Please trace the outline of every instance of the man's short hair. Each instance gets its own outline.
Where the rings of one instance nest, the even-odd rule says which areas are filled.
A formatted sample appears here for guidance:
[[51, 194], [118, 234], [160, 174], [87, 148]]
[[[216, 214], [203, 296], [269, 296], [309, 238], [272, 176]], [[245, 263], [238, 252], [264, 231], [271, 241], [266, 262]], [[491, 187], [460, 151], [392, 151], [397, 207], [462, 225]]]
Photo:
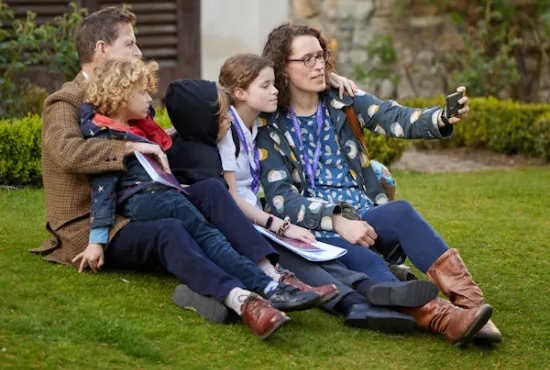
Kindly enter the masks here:
[[103, 41], [110, 45], [115, 42], [118, 37], [119, 28], [119, 24], [130, 24], [134, 27], [136, 20], [136, 15], [128, 10], [113, 6], [110, 6], [93, 13], [88, 16], [83, 20], [75, 34], [76, 49], [78, 54], [81, 65], [92, 61], [97, 41]]

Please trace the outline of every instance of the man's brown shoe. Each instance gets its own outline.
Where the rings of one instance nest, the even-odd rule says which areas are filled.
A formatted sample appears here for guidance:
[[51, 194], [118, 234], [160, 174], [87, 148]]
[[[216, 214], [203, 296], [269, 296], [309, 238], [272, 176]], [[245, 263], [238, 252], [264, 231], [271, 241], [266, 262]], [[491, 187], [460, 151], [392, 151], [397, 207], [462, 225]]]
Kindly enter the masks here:
[[456, 347], [462, 348], [472, 341], [474, 337], [488, 321], [492, 314], [492, 306], [485, 304], [477, 308], [467, 309], [463, 309], [455, 306], [451, 303], [438, 297], [420, 308], [405, 308], [402, 312], [414, 317], [416, 320], [419, 328], [432, 332], [444, 334], [449, 341]]
[[296, 277], [295, 274], [287, 270], [280, 271], [281, 277], [280, 281], [293, 286], [297, 288], [303, 292], [313, 292], [319, 294], [320, 298], [319, 304], [323, 304], [327, 302], [338, 295], [339, 291], [335, 284], [329, 284], [323, 285], [319, 287], [313, 287], [303, 282]]
[[242, 311], [242, 320], [248, 327], [252, 333], [262, 339], [265, 339], [277, 330], [283, 325], [291, 319], [280, 311], [276, 309], [267, 301], [255, 294], [251, 294], [244, 302], [241, 309]]

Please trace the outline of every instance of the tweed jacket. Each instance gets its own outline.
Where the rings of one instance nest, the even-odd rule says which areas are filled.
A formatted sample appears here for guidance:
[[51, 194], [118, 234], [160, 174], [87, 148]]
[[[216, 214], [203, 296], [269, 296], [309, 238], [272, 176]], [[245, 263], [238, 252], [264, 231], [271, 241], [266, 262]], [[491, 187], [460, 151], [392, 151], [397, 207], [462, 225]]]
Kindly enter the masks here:
[[[46, 206], [46, 227], [51, 235], [39, 248], [30, 251], [45, 255], [45, 260], [77, 266], [70, 261], [77, 255], [84, 251], [88, 244], [91, 203], [88, 175], [112, 171], [124, 171], [124, 141], [99, 139], [85, 140], [82, 135], [79, 122], [83, 93], [84, 78], [81, 72], [74, 80], [64, 84], [61, 89], [49, 96], [44, 102], [42, 136], [42, 173]], [[117, 215], [114, 226], [110, 229], [109, 240], [130, 221]]]
[[[358, 183], [362, 190], [376, 205], [386, 203], [388, 199], [379, 182], [367, 156], [347, 121], [347, 116], [343, 110], [344, 106], [352, 106], [363, 129], [367, 129], [386, 136], [414, 139], [437, 139], [452, 136], [453, 126], [438, 128], [437, 119], [441, 109], [437, 106], [423, 109], [416, 109], [404, 107], [393, 101], [383, 101], [368, 93], [359, 94], [354, 98], [345, 95], [341, 100], [334, 89], [323, 95], [325, 117], [330, 117], [336, 133], [337, 143], [348, 165], [351, 175]], [[259, 130], [257, 139], [261, 162], [261, 181], [270, 210], [280, 217], [290, 216], [292, 223], [312, 230], [323, 231], [333, 231], [331, 216], [341, 211], [340, 206], [311, 197], [305, 175], [305, 169], [301, 152], [301, 143], [295, 144], [284, 121], [287, 114], [278, 112], [262, 118], [263, 126]]]

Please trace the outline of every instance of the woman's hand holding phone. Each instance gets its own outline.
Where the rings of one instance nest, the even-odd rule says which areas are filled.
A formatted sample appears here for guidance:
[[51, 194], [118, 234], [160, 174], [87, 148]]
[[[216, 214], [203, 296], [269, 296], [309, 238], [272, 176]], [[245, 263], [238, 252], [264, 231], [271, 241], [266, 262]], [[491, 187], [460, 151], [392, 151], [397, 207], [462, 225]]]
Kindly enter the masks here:
[[[445, 114], [449, 123], [452, 125], [457, 124], [468, 114], [470, 110], [468, 97], [466, 95], [466, 88], [462, 86], [457, 88], [457, 93], [452, 94], [447, 97], [447, 105], [443, 111], [442, 109], [442, 114]], [[439, 127], [443, 127], [446, 125], [440, 115], [438, 122]], [[462, 93], [462, 98], [458, 93]], [[460, 98], [457, 100], [458, 96]]]

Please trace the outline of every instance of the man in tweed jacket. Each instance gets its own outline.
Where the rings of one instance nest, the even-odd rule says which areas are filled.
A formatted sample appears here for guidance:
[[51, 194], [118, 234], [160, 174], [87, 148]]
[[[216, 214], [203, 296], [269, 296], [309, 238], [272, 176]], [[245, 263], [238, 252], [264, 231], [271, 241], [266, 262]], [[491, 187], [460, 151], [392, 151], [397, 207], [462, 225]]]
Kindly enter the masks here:
[[[46, 260], [80, 267], [80, 271], [88, 265], [96, 273], [104, 264], [111, 267], [137, 269], [165, 269], [189, 287], [181, 285], [176, 289], [174, 300], [182, 307], [192, 301], [192, 308], [209, 320], [219, 322], [225, 319], [228, 311], [220, 304], [233, 288], [245, 288], [241, 281], [228, 274], [212, 262], [189, 235], [181, 221], [173, 219], [143, 222], [131, 221], [116, 215], [115, 225], [110, 229], [107, 245], [97, 244], [99, 250], [89, 248], [91, 198], [87, 175], [104, 172], [125, 170], [124, 158], [135, 150], [155, 156], [168, 169], [165, 153], [157, 145], [146, 143], [134, 143], [116, 140], [94, 139], [84, 140], [80, 131], [79, 116], [85, 80], [103, 60], [141, 57], [141, 52], [137, 46], [133, 29], [135, 15], [129, 11], [114, 7], [109, 7], [89, 15], [80, 26], [76, 36], [76, 44], [82, 70], [74, 80], [66, 83], [61, 89], [48, 97], [44, 104], [42, 139], [42, 166], [46, 205], [47, 228], [51, 236], [41, 247], [31, 251], [45, 255]], [[208, 184], [203, 184], [194, 191], [204, 206], [214, 212], [224, 214], [223, 210], [208, 200], [212, 192], [219, 191]], [[181, 304], [176, 300], [179, 293]]]
[[[135, 143], [119, 141], [93, 140], [85, 141], [81, 134], [79, 124], [79, 113], [83, 97], [83, 85], [87, 68], [83, 67], [83, 71], [72, 81], [65, 83], [61, 89], [48, 97], [44, 102], [42, 140], [42, 166], [46, 205], [47, 228], [53, 237], [45, 241], [39, 251], [46, 255], [45, 260], [67, 264], [75, 264], [71, 261], [79, 254], [83, 252], [88, 244], [89, 228], [89, 218], [91, 203], [88, 180], [88, 174], [124, 170], [124, 157], [132, 153], [137, 148]], [[118, 216], [109, 236], [109, 241], [128, 223], [128, 219]], [[133, 47], [121, 51], [119, 56], [142, 57], [134, 41]], [[138, 148], [149, 153], [163, 155], [161, 149], [151, 145]]]

